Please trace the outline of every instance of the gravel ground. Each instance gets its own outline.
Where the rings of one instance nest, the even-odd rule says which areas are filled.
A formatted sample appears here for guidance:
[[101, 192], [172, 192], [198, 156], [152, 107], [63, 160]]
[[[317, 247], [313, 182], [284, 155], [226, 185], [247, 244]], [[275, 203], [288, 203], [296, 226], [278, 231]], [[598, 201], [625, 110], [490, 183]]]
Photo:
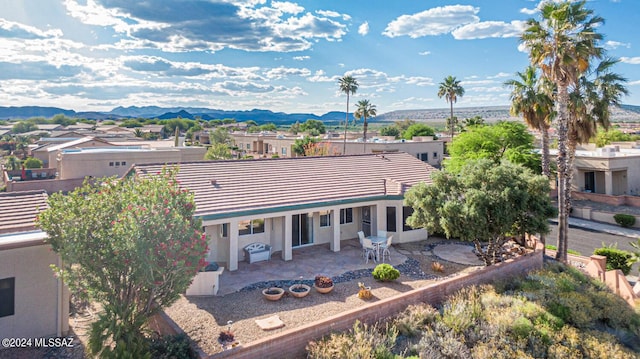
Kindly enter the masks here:
[[[217, 340], [220, 331], [226, 329], [228, 321], [233, 321], [231, 328], [237, 341], [244, 344], [348, 310], [424, 286], [445, 277], [458, 274], [470, 267], [444, 261], [436, 257], [424, 255], [425, 242], [397, 245], [400, 248], [412, 252], [406, 262], [397, 268], [401, 271], [401, 277], [393, 282], [382, 283], [374, 281], [369, 271], [346, 273], [338, 278], [334, 278], [335, 283], [333, 291], [328, 294], [320, 294], [313, 289], [304, 299], [286, 295], [278, 301], [267, 301], [261, 293], [261, 289], [273, 286], [288, 287], [289, 282], [272, 282], [255, 284], [238, 292], [220, 297], [182, 297], [173, 305], [165, 311], [190, 337], [205, 353], [214, 354], [223, 350]], [[255, 320], [269, 317], [277, 314], [286, 325], [282, 328], [268, 331], [264, 331], [257, 326]], [[373, 298], [367, 301], [357, 298], [358, 281], [372, 288]], [[444, 264], [446, 270], [440, 274], [431, 271], [430, 264], [436, 260]]]

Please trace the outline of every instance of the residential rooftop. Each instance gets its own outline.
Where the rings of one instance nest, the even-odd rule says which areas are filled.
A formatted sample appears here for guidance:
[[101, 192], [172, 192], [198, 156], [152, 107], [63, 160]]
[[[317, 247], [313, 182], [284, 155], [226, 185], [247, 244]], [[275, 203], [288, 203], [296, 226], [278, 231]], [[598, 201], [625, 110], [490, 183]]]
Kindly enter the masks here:
[[10, 192], [4, 193], [0, 193], [0, 235], [9, 233], [26, 232], [36, 230], [35, 222], [36, 216], [40, 211], [48, 208], [47, 201], [48, 196], [46, 192], [42, 190], [36, 191]]
[[[302, 157], [270, 159], [190, 162], [180, 164], [177, 178], [182, 186], [192, 191], [195, 195], [196, 215], [205, 219], [224, 218], [245, 213], [275, 212], [288, 209], [347, 203], [351, 201], [358, 201], [401, 197], [408, 188], [422, 181], [431, 183], [431, 174], [435, 168], [406, 153], [393, 153], [315, 157]], [[133, 170], [140, 176], [159, 173], [166, 164], [135, 165]]]

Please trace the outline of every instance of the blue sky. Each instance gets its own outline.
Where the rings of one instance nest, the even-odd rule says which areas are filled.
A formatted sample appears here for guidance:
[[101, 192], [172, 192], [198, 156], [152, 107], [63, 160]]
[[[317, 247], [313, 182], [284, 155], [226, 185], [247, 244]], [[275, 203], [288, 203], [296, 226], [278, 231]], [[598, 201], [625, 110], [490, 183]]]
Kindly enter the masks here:
[[[365, 98], [376, 105], [379, 113], [408, 109], [443, 108], [449, 105], [437, 96], [438, 84], [449, 74], [461, 80], [466, 93], [458, 102], [458, 107], [509, 105], [509, 93], [502, 83], [527, 66], [527, 55], [518, 49], [518, 37], [527, 18], [536, 17], [537, 0], [473, 0], [463, 1], [419, 0], [329, 0], [317, 1], [220, 0], [12, 0], [0, 2], [0, 106], [54, 106], [81, 111], [105, 111], [117, 106], [187, 106], [234, 110], [266, 109], [291, 113], [322, 113], [345, 110], [345, 96], [338, 91], [338, 79], [346, 74], [356, 77], [360, 86], [351, 103]], [[622, 103], [640, 105], [640, 39], [637, 35], [640, 21], [640, 0], [592, 0], [586, 5], [607, 21], [599, 30], [605, 35], [604, 45], [611, 55], [623, 60], [615, 69], [628, 79], [629, 94]]]

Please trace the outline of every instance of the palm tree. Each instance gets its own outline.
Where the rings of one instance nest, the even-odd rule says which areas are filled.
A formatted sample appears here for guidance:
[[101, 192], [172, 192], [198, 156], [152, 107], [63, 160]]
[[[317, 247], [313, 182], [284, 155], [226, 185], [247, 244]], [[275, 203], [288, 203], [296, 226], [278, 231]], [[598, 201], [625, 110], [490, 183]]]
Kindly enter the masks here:
[[364, 141], [363, 152], [367, 153], [366, 152], [367, 130], [368, 127], [367, 118], [372, 117], [376, 117], [377, 113], [376, 105], [371, 104], [367, 98], [358, 102], [358, 107], [354, 114], [355, 118], [359, 119], [363, 117], [363, 143]]
[[516, 72], [517, 78], [506, 81], [505, 85], [509, 86], [512, 90], [510, 98], [512, 103], [510, 110], [511, 114], [515, 116], [522, 115], [526, 124], [531, 128], [540, 131], [542, 138], [542, 172], [545, 176], [550, 177], [549, 154], [549, 136], [548, 132], [551, 122], [551, 117], [553, 113], [553, 100], [545, 88], [544, 79], [538, 79], [536, 67], [530, 66], [523, 72]]
[[11, 155], [7, 157], [6, 158], [5, 166], [7, 170], [16, 170], [20, 169], [21, 163], [21, 161], [15, 156]]
[[541, 69], [544, 76], [553, 82], [556, 88], [554, 99], [557, 113], [556, 122], [558, 141], [557, 171], [558, 175], [558, 246], [557, 259], [567, 262], [568, 226], [567, 219], [571, 201], [570, 193], [565, 190], [567, 186], [567, 175], [572, 169], [568, 167], [567, 144], [569, 121], [569, 86], [575, 83], [579, 78], [589, 67], [592, 59], [601, 57], [602, 49], [596, 45], [603, 37], [595, 29], [604, 22], [602, 18], [593, 15], [593, 11], [585, 8], [585, 0], [577, 2], [570, 1], [556, 2], [544, 2], [540, 10], [541, 21], [531, 19], [527, 21], [527, 27], [520, 38], [528, 50], [531, 63]]
[[339, 87], [340, 91], [346, 94], [347, 98], [347, 108], [345, 122], [344, 140], [343, 151], [342, 155], [346, 154], [346, 143], [348, 123], [349, 111], [349, 99], [351, 94], [355, 94], [358, 88], [358, 83], [356, 79], [349, 75], [344, 75], [339, 81]]
[[[612, 67], [620, 60], [605, 58], [592, 72], [583, 74], [572, 87], [569, 106], [570, 114], [568, 134], [568, 161], [570, 169], [574, 162], [577, 145], [587, 142], [597, 135], [597, 127], [601, 126], [607, 131], [610, 125], [610, 114], [609, 107], [620, 105], [620, 96], [628, 94], [628, 89], [622, 84], [628, 80], [612, 71]], [[567, 176], [567, 183], [571, 183], [573, 171], [570, 171]], [[572, 190], [568, 184], [566, 191]]]
[[448, 76], [440, 84], [439, 90], [437, 94], [439, 98], [445, 97], [446, 101], [450, 103], [450, 112], [449, 125], [451, 134], [451, 138], [453, 139], [455, 127], [455, 119], [453, 115], [453, 103], [457, 102], [458, 97], [462, 97], [465, 92], [464, 88], [460, 85], [460, 81], [452, 76]]

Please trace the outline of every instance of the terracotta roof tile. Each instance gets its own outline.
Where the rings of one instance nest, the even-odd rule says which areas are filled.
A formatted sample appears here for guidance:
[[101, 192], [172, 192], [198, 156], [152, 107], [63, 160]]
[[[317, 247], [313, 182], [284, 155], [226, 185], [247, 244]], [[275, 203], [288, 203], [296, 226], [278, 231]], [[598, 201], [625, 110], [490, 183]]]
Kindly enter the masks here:
[[[178, 178], [182, 186], [194, 192], [196, 205], [196, 215], [202, 216], [296, 205], [346, 200], [353, 200], [390, 195], [402, 195], [406, 189], [422, 181], [430, 183], [430, 174], [436, 169], [406, 153], [384, 153], [363, 155], [244, 160], [192, 162], [180, 164]], [[138, 175], [154, 174], [160, 171], [164, 164], [137, 165], [134, 169]]]
[[36, 229], [34, 222], [37, 214], [41, 211], [48, 208], [47, 201], [48, 197], [46, 191], [32, 191], [16, 192], [0, 193], [0, 234], [30, 231]]

